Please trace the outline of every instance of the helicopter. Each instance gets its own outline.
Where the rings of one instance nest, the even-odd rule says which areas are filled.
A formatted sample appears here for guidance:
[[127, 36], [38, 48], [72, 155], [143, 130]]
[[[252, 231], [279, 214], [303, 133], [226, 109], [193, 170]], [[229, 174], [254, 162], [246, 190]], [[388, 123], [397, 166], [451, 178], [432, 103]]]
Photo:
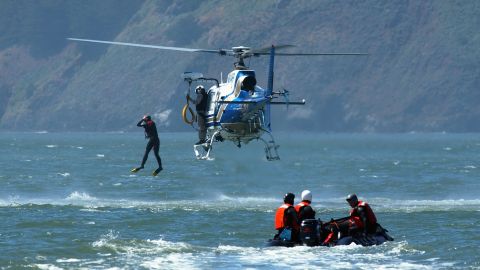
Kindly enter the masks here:
[[[226, 83], [215, 78], [208, 78], [198, 72], [184, 72], [181, 77], [188, 83], [187, 96], [192, 90], [192, 84], [213, 83], [206, 93], [208, 99], [205, 119], [207, 134], [206, 141], [193, 146], [196, 159], [211, 159], [212, 144], [225, 141], [230, 141], [241, 147], [242, 143], [246, 144], [253, 140], [259, 140], [264, 143], [266, 159], [270, 161], [280, 159], [278, 152], [279, 145], [277, 145], [272, 134], [270, 115], [271, 105], [305, 105], [305, 99], [298, 101], [289, 101], [289, 91], [285, 89], [273, 91], [275, 56], [313, 56], [336, 55], [367, 55], [363, 53], [279, 53], [275, 51], [295, 47], [291, 45], [273, 45], [259, 49], [243, 46], [237, 46], [230, 49], [202, 49], [162, 46], [134, 43], [119, 42], [89, 39], [67, 38], [72, 41], [97, 43], [126, 46], [199, 53], [211, 53], [223, 56], [230, 56], [238, 59], [234, 64], [235, 69], [228, 74]], [[257, 85], [256, 75], [254, 70], [245, 65], [245, 59], [260, 56], [269, 56], [268, 81], [267, 87], [263, 88]], [[193, 126], [194, 121], [197, 116], [191, 108], [187, 97], [187, 104], [183, 107], [182, 116], [184, 122]], [[284, 101], [278, 101], [282, 96]], [[191, 117], [187, 117], [188, 112]]]

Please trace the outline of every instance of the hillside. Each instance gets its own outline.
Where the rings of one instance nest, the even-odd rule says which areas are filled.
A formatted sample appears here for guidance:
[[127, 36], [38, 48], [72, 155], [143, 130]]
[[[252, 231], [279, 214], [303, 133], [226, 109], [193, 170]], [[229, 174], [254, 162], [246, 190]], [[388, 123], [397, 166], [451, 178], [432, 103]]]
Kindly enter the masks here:
[[[258, 1], [113, 1], [0, 1], [0, 130], [43, 130], [60, 131], [97, 130], [131, 130], [140, 116], [146, 113], [154, 115], [163, 130], [188, 130], [180, 118], [186, 87], [179, 75], [185, 71], [199, 71], [211, 77], [225, 76], [232, 68], [233, 59], [218, 56], [69, 42], [66, 37], [87, 38], [195, 48], [229, 48], [236, 45], [263, 47], [272, 44], [295, 44], [288, 52], [367, 52], [369, 56], [277, 57], [274, 86], [291, 90], [292, 98], [308, 100], [304, 107], [275, 108], [273, 128], [280, 131], [293, 127], [308, 131], [347, 132], [405, 132], [416, 131], [479, 132], [480, 128], [477, 119], [480, 115], [480, 31], [480, 1], [290, 1], [286, 0]], [[257, 71], [259, 85], [266, 85], [267, 58], [254, 58], [248, 64]]]

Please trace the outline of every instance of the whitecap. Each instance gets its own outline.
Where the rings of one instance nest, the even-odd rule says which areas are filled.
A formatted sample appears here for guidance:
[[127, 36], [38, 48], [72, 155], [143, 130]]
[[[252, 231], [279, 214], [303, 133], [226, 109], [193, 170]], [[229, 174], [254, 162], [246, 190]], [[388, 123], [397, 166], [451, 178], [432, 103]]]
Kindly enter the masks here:
[[58, 147], [58, 145], [46, 145], [47, 148], [54, 148]]
[[64, 269], [51, 264], [34, 264], [34, 267], [35, 265], [38, 269], [45, 270], [62, 270]]
[[368, 248], [353, 244], [346, 246], [339, 246], [331, 248], [327, 247], [313, 247], [299, 246], [292, 248], [288, 248], [270, 247], [262, 248], [227, 246], [220, 245], [216, 250], [216, 253], [223, 257], [227, 257], [231, 261], [239, 262], [240, 268], [264, 266], [268, 266], [275, 269], [280, 268], [311, 269], [311, 268], [346, 269], [354, 268], [369, 269], [388, 269], [392, 268], [397, 269], [398, 264], [410, 267], [414, 269], [429, 269], [434, 267], [406, 260], [395, 254], [388, 254], [384, 251], [391, 249], [393, 245], [385, 245]]
[[98, 154], [95, 156], [100, 157], [102, 158], [106, 156], [103, 154]]
[[100, 239], [92, 243], [92, 247], [113, 247], [111, 246], [115, 244], [110, 244], [111, 241], [117, 239], [119, 233], [115, 231], [111, 230], [110, 229], [108, 233], [101, 236]]
[[94, 197], [91, 197], [89, 194], [84, 192], [79, 192], [75, 191], [69, 195], [66, 199], [67, 200], [87, 201], [98, 200]]
[[204, 269], [200, 266], [198, 264], [196, 255], [183, 253], [181, 254], [177, 254], [168, 254], [159, 256], [153, 259], [143, 261], [143, 262], [139, 265], [148, 269], [166, 269], [166, 265], [168, 265], [168, 269]]
[[69, 263], [78, 262], [82, 261], [79, 259], [71, 258], [69, 259], [64, 258], [60, 259], [57, 259], [56, 262], [61, 263]]
[[99, 210], [92, 206], [90, 206], [90, 208], [81, 209], [78, 211], [85, 212], [108, 212], [110, 211], [103, 210]]
[[465, 199], [457, 199], [435, 200], [400, 200], [378, 199], [373, 199], [369, 200], [370, 205], [374, 207], [376, 212], [384, 211], [389, 212], [404, 212], [409, 213], [431, 211], [444, 211], [461, 210], [465, 211], [469, 210], [472, 211], [478, 209], [480, 206], [480, 200], [478, 199], [469, 200]]
[[270, 202], [274, 203], [280, 201], [278, 200], [280, 199], [271, 197], [271, 198], [265, 197], [267, 198], [253, 197], [236, 197], [230, 196], [223, 194], [219, 194], [216, 199], [220, 201], [233, 201], [237, 203], [243, 203], [248, 204], [255, 203]]
[[60, 175], [64, 177], [66, 177], [70, 176], [70, 173], [66, 172], [64, 173], [58, 173], [56, 174]]

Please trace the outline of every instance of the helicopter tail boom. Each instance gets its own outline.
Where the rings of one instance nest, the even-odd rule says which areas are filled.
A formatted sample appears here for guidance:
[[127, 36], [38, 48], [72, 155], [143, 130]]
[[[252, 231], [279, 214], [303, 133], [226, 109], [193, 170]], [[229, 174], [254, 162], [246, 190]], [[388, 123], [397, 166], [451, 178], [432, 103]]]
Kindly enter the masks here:
[[[273, 90], [274, 70], [275, 47], [273, 44], [270, 49], [270, 57], [268, 75], [268, 84], [267, 88], [266, 95], [271, 97], [272, 95]], [[270, 106], [270, 100], [266, 103], [265, 110], [265, 122], [266, 126], [268, 129], [268, 131], [271, 131], [271, 120], [270, 113], [271, 115]]]

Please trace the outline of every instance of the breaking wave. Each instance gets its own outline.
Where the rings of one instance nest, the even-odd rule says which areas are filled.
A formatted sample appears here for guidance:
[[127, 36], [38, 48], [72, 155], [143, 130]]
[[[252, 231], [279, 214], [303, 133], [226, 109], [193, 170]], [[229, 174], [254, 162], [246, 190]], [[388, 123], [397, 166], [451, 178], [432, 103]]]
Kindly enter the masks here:
[[[234, 197], [221, 194], [211, 200], [159, 200], [153, 201], [129, 199], [103, 198], [98, 198], [85, 192], [74, 191], [62, 199], [38, 199], [24, 198], [17, 196], [11, 196], [5, 199], [0, 199], [0, 207], [10, 207], [36, 205], [48, 205], [69, 206], [91, 208], [98, 208], [102, 207], [115, 208], [154, 208], [160, 210], [168, 210], [181, 209], [187, 211], [224, 211], [237, 209], [241, 209], [251, 211], [265, 211], [270, 212], [274, 210], [280, 203], [277, 198]], [[376, 212], [401, 212], [406, 213], [432, 211], [478, 211], [480, 208], [480, 199], [475, 199], [471, 200], [465, 199], [431, 200], [394, 200], [382, 198], [373, 198], [367, 201], [373, 206]], [[330, 199], [322, 199], [322, 203], [317, 203], [313, 202], [313, 206], [318, 209], [326, 209], [334, 211], [338, 210], [343, 211], [347, 207], [342, 198], [332, 198]], [[258, 210], [260, 209], [271, 209], [269, 210]]]
[[306, 247], [302, 246], [292, 248], [270, 247], [247, 247], [228, 245], [220, 245], [212, 247], [196, 246], [182, 242], [173, 242], [162, 239], [148, 240], [129, 240], [121, 239], [118, 232], [111, 231], [100, 236], [98, 240], [92, 243], [91, 247], [96, 251], [99, 258], [89, 260], [72, 258], [64, 258], [56, 260], [56, 265], [35, 265], [40, 268], [47, 269], [73, 268], [85, 266], [101, 269], [114, 267], [142, 267], [150, 269], [206, 269], [210, 268], [233, 269], [243, 269], [247, 268], [258, 269], [277, 269], [281, 268], [296, 269], [324, 268], [335, 269], [433, 269], [453, 267], [454, 263], [439, 263], [436, 258], [422, 262], [405, 259], [405, 255], [415, 255], [423, 253], [409, 246], [406, 241], [388, 243], [380, 246], [366, 247], [353, 245], [330, 248], [326, 247]]

